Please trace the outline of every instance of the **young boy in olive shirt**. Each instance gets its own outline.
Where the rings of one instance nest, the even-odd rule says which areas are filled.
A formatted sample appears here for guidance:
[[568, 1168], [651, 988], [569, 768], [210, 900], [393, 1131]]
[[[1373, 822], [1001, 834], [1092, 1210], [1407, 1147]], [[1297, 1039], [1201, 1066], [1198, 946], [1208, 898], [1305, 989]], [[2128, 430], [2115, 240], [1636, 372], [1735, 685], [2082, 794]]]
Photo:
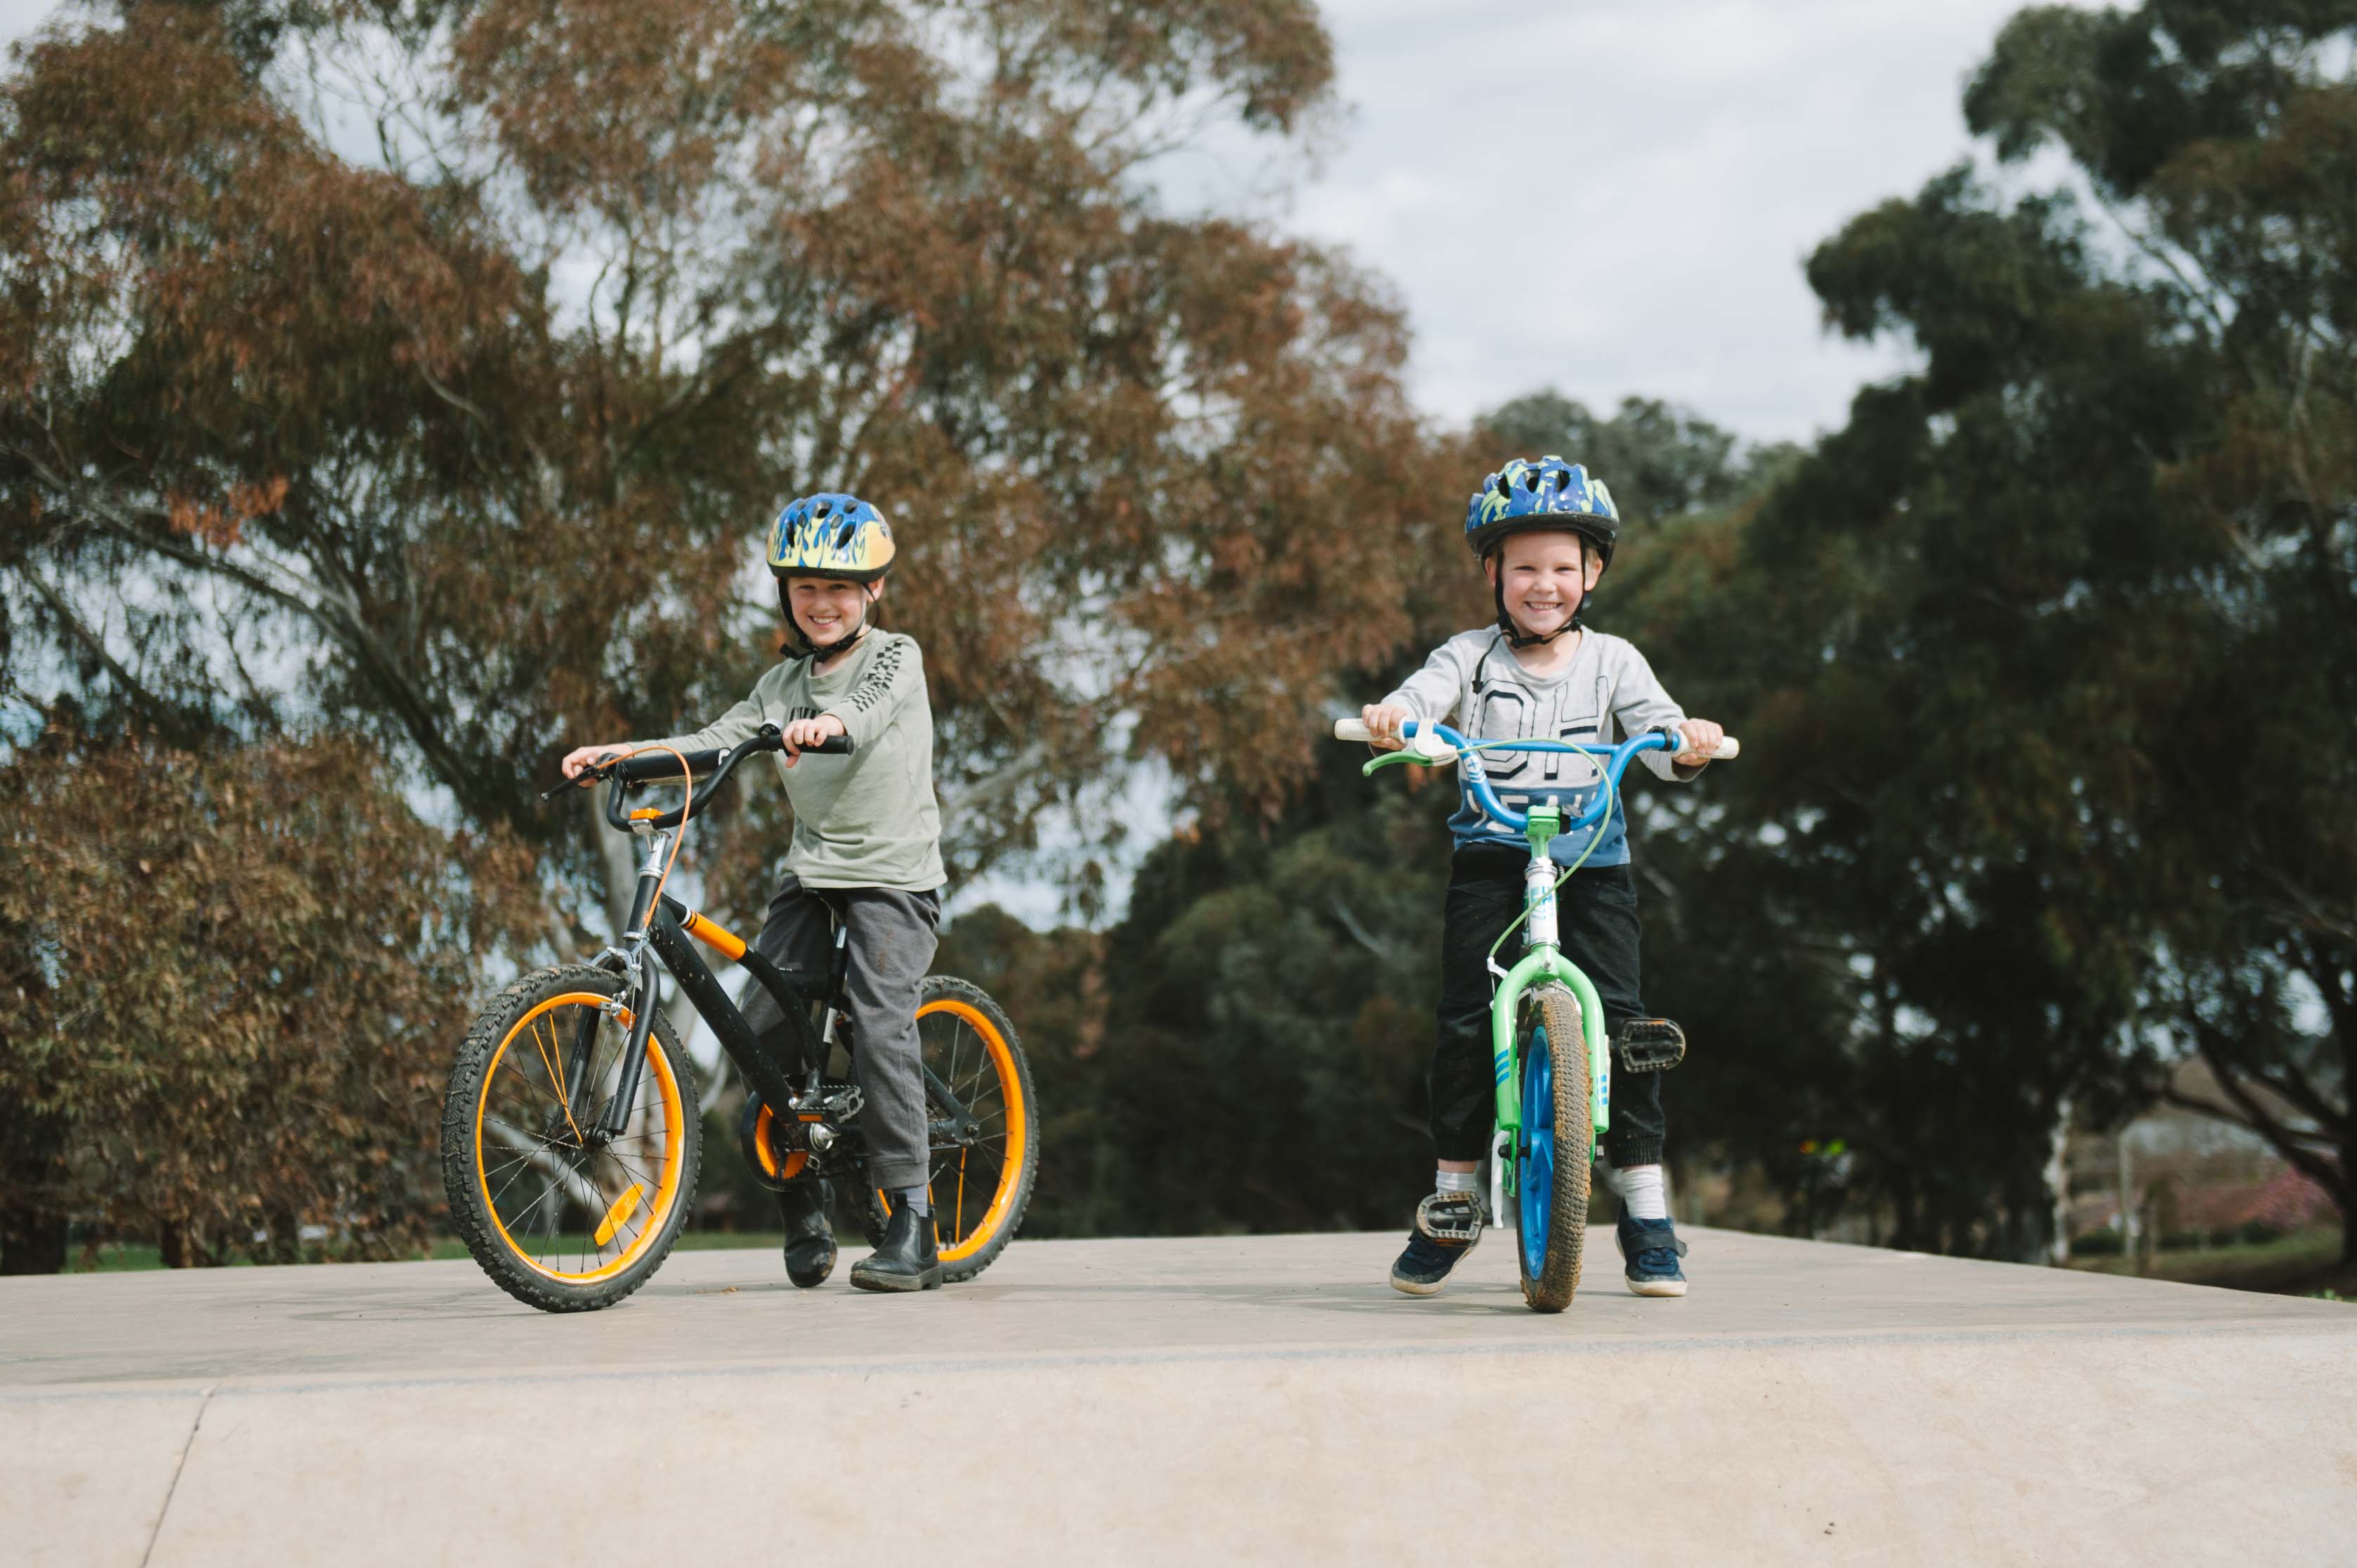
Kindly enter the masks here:
[[[939, 847], [940, 816], [931, 779], [932, 729], [920, 649], [912, 638], [869, 625], [867, 611], [878, 597], [895, 550], [888, 525], [875, 507], [846, 494], [821, 493], [790, 503], [774, 524], [768, 554], [784, 611], [804, 650], [767, 671], [746, 698], [703, 729], [646, 744], [687, 752], [736, 746], [774, 723], [786, 741], [778, 763], [795, 816], [783, 878], [753, 947], [780, 966], [825, 969], [833, 912], [847, 927], [846, 998], [873, 1182], [897, 1196], [884, 1243], [852, 1269], [851, 1283], [866, 1290], [905, 1291], [937, 1287], [942, 1278], [930, 1212], [927, 1114], [915, 1018], [920, 983], [933, 960], [944, 871]], [[780, 1194], [789, 1277], [806, 1289], [829, 1277], [835, 1250], [818, 1180], [792, 1181]], [[778, 1038], [785, 1019], [766, 987], [751, 986], [742, 1010], [757, 1034]], [[564, 760], [569, 777], [619, 746], [579, 748]], [[850, 755], [804, 753], [834, 735], [852, 739]]]

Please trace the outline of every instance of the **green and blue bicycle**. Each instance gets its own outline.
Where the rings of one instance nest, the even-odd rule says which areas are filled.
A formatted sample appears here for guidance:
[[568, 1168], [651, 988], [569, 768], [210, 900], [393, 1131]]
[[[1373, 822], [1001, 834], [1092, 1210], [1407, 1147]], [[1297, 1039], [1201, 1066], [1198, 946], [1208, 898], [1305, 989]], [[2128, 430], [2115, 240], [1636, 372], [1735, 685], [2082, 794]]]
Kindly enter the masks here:
[[[1491, 950], [1490, 968], [1497, 977], [1491, 1015], [1498, 1111], [1491, 1168], [1493, 1217], [1512, 1216], [1522, 1293], [1533, 1310], [1558, 1313], [1570, 1304], [1579, 1283], [1595, 1150], [1609, 1125], [1611, 1045], [1594, 983], [1560, 950], [1556, 893], [1601, 839], [1612, 811], [1620, 808], [1620, 780], [1631, 760], [1650, 750], [1684, 750], [1684, 739], [1674, 731], [1646, 732], [1610, 747], [1553, 740], [1472, 740], [1444, 725], [1410, 722], [1401, 726], [1408, 746], [1369, 761], [1364, 773], [1400, 764], [1457, 765], [1466, 795], [1492, 821], [1527, 836], [1532, 854], [1524, 877], [1524, 913]], [[1491, 751], [1575, 753], [1589, 757], [1598, 776], [1512, 811], [1500, 799], [1484, 770], [1480, 756]], [[1624, 1067], [1632, 1071], [1663, 1070], [1684, 1058], [1684, 1035], [1665, 1020], [1643, 1020], [1624, 1030], [1619, 1045]], [[1550, 848], [1555, 837], [1589, 829], [1587, 845], [1568, 866], [1558, 866]], [[1518, 927], [1524, 932], [1524, 952], [1510, 970], [1501, 967], [1495, 954]], [[1374, 738], [1363, 722], [1346, 718], [1334, 725], [1338, 740], [1369, 742]], [[1593, 789], [1595, 797], [1567, 820], [1563, 798]], [[1711, 754], [1716, 760], [1737, 757], [1739, 744], [1729, 736]]]

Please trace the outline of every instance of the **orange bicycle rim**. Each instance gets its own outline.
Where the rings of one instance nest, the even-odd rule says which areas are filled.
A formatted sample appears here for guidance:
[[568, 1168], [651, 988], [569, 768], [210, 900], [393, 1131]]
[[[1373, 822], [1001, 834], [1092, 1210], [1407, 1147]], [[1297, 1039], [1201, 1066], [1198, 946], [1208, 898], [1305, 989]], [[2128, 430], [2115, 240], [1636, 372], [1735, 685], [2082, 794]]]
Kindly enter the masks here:
[[[489, 1187], [489, 1176], [484, 1158], [484, 1130], [496, 1076], [511, 1046], [539, 1019], [565, 1005], [602, 1008], [609, 999], [588, 992], [560, 994], [538, 1004], [511, 1027], [486, 1065], [473, 1118], [476, 1185], [486, 1216], [511, 1255], [543, 1276], [563, 1283], [590, 1283], [611, 1277], [628, 1267], [664, 1229], [676, 1198], [684, 1140], [682, 1106], [677, 1080], [659, 1040], [651, 1032], [647, 1042], [649, 1072], [654, 1082], [664, 1120], [662, 1165], [652, 1197], [645, 1203], [649, 1220], [615, 1258], [588, 1272], [568, 1272], [551, 1268], [533, 1257], [506, 1229]], [[561, 1100], [562, 1083], [553, 1086]]]
[[[988, 1206], [972, 1231], [940, 1251], [942, 1262], [953, 1262], [972, 1255], [990, 1240], [1003, 1224], [1019, 1189], [1028, 1150], [1028, 1124], [1021, 1079], [1012, 1052], [1001, 1034], [984, 1012], [957, 998], [941, 997], [922, 1004], [916, 1014], [919, 1020], [938, 1014], [951, 1014], [974, 1031], [991, 1060], [1006, 1102], [1006, 1143], [997, 1183]], [[935, 1214], [938, 1219], [941, 1205], [935, 1193]], [[956, 1179], [963, 1180], [963, 1161]]]

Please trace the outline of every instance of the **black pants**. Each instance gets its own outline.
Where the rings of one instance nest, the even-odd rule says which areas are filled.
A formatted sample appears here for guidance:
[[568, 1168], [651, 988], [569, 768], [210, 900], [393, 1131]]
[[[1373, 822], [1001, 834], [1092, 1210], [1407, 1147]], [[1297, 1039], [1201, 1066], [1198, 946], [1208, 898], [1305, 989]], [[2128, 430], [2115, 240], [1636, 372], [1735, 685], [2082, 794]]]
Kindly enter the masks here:
[[[1522, 912], [1526, 854], [1480, 846], [1456, 854], [1445, 908], [1437, 1040], [1429, 1079], [1431, 1130], [1438, 1159], [1473, 1162], [1487, 1154], [1495, 1120], [1496, 1097], [1490, 1017], [1493, 983], [1485, 963], [1490, 948]], [[1562, 950], [1595, 984], [1609, 1032], [1644, 1011], [1640, 997], [1640, 922], [1632, 872], [1625, 865], [1577, 871], [1557, 896]], [[1660, 1163], [1665, 1131], [1660, 1073], [1615, 1074], [1605, 1151], [1616, 1167]], [[1501, 968], [1511, 969], [1523, 949], [1519, 929], [1497, 955]]]
[[[846, 1006], [855, 1042], [854, 1076], [862, 1091], [869, 1153], [869, 1180], [891, 1191], [923, 1185], [928, 1179], [928, 1121], [916, 1016], [920, 988], [934, 955], [940, 907], [939, 893], [872, 888], [808, 889], [787, 872], [753, 947], [775, 964], [824, 972], [830, 963], [830, 906], [848, 924]], [[774, 1046], [789, 1038], [783, 1015], [767, 989], [749, 979], [738, 1002], [748, 1023]]]

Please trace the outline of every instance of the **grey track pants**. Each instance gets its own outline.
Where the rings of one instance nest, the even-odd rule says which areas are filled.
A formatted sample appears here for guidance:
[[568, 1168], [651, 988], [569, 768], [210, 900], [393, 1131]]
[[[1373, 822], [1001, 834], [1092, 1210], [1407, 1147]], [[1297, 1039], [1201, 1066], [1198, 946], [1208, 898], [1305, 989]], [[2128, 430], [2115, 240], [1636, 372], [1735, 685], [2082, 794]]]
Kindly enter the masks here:
[[[825, 972], [830, 962], [830, 907], [841, 912], [848, 926], [846, 999], [854, 1042], [855, 1076], [865, 1100], [859, 1121], [866, 1132], [872, 1184], [890, 1190], [920, 1186], [928, 1181], [928, 1123], [915, 1016], [920, 987], [935, 954], [940, 910], [939, 893], [858, 887], [810, 889], [789, 872], [770, 904], [754, 949], [776, 964]], [[738, 1004], [756, 1034], [772, 1041], [786, 1039], [784, 1016], [765, 988], [748, 981]]]

